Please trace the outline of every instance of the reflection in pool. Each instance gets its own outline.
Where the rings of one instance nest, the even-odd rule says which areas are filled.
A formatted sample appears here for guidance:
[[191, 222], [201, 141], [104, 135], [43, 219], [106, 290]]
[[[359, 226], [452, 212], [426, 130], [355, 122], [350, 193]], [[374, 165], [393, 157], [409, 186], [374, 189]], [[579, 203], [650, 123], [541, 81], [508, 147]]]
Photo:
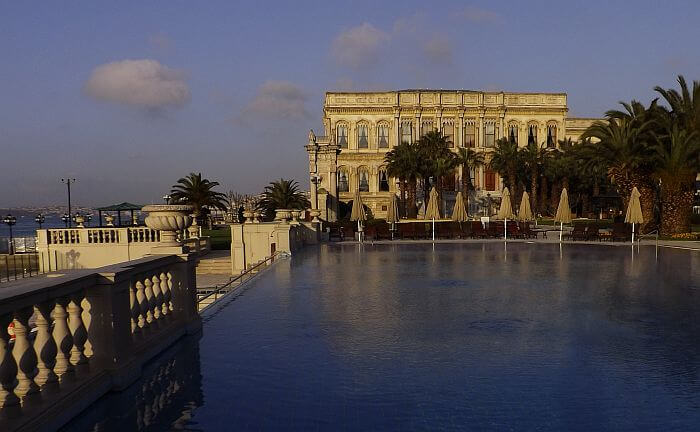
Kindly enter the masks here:
[[[158, 415], [152, 415], [158, 430], [179, 421], [175, 427], [196, 430], [526, 430], [690, 430], [700, 424], [700, 300], [700, 253], [674, 250], [643, 247], [633, 254], [631, 247], [510, 243], [466, 243], [462, 244], [324, 245], [279, 262], [254, 280], [248, 291], [206, 320], [201, 340], [180, 346], [177, 351], [187, 359], [161, 374], [182, 379], [181, 389]], [[146, 411], [139, 410], [145, 386], [141, 381], [126, 406], [122, 424], [143, 425]], [[107, 404], [114, 411], [119, 402]]]

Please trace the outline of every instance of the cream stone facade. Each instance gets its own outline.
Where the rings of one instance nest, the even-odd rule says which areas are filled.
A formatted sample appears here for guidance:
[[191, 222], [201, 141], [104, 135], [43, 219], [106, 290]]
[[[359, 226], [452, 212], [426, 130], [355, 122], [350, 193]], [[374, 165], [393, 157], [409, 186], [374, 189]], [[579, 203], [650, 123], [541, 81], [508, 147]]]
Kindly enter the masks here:
[[[388, 177], [385, 170], [385, 154], [399, 143], [405, 141], [414, 142], [429, 130], [438, 130], [449, 138], [455, 150], [459, 147], [468, 147], [489, 154], [500, 137], [512, 137], [522, 147], [532, 140], [550, 148], [557, 147], [559, 140], [567, 138], [577, 141], [584, 130], [596, 119], [568, 117], [567, 95], [563, 93], [521, 93], [454, 90], [403, 90], [386, 92], [326, 92], [323, 113], [324, 136], [317, 136], [311, 131], [306, 149], [309, 155], [312, 208], [320, 210], [322, 220], [335, 221], [338, 216], [338, 201], [349, 202], [359, 189], [364, 203], [378, 219], [385, 216], [391, 194], [399, 193], [396, 180]], [[478, 196], [500, 196], [502, 182], [498, 175], [485, 167], [470, 173]], [[463, 174], [460, 169], [455, 174], [455, 191]]]

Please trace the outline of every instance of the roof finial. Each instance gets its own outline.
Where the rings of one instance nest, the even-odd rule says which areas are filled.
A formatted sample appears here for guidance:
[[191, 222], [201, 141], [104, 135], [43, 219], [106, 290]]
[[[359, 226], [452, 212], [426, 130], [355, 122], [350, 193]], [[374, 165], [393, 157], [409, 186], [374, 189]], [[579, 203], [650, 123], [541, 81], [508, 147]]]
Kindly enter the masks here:
[[308, 136], [309, 144], [313, 145], [314, 144], [316, 143], [316, 137], [312, 129], [311, 128]]

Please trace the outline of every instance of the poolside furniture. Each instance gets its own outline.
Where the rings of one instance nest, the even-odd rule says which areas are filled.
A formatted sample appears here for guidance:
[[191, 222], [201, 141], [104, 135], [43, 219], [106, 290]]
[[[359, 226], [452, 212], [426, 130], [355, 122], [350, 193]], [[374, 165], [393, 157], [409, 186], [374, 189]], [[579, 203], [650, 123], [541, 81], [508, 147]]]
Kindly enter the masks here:
[[589, 225], [586, 234], [586, 240], [591, 241], [599, 241], [601, 240], [601, 236], [600, 229], [597, 225]]
[[508, 221], [506, 226], [508, 239], [509, 238], [524, 238], [524, 235], [516, 221]]
[[329, 232], [329, 241], [333, 241], [335, 239], [338, 241], [342, 241], [343, 237], [341, 226], [336, 224], [334, 224], [329, 227], [330, 231]]
[[631, 240], [631, 232], [628, 228], [625, 223], [614, 223], [612, 228], [611, 241], [627, 241]]
[[432, 234], [431, 227], [431, 223], [419, 222], [415, 222], [415, 239], [426, 239], [431, 238]]
[[350, 225], [342, 225], [341, 229], [342, 239], [343, 241], [350, 240], [354, 240], [354, 224]]
[[[455, 239], [460, 238], [467, 238], [471, 234], [470, 229], [472, 225], [467, 222], [452, 222], [449, 224], [450, 232], [450, 237]], [[470, 230], [467, 234], [465, 230]]]
[[537, 238], [537, 232], [533, 231], [529, 223], [527, 222], [521, 222], [519, 226], [522, 234], [524, 238]]
[[587, 229], [586, 225], [582, 224], [574, 224], [573, 230], [568, 234], [565, 236], [568, 237], [572, 240], [586, 240], [587, 238]]
[[504, 229], [503, 224], [504, 223], [500, 222], [491, 221], [488, 226], [487, 233], [489, 238], [501, 238], [503, 235]]
[[412, 223], [402, 223], [398, 224], [398, 233], [400, 238], [403, 239], [415, 239], [415, 225]]
[[391, 238], [390, 226], [388, 223], [384, 222], [380, 222], [380, 223], [376, 225], [376, 235], [378, 240], [390, 240]]
[[436, 237], [439, 238], [447, 239], [451, 238], [452, 231], [451, 228], [450, 223], [446, 222], [438, 222], [440, 223], [436, 223]]
[[482, 222], [478, 221], [473, 221], [471, 224], [471, 237], [474, 238], [486, 238], [488, 237], [488, 233], [484, 228]]
[[377, 227], [375, 226], [369, 226], [365, 227], [364, 232], [365, 239], [372, 240], [377, 240]]

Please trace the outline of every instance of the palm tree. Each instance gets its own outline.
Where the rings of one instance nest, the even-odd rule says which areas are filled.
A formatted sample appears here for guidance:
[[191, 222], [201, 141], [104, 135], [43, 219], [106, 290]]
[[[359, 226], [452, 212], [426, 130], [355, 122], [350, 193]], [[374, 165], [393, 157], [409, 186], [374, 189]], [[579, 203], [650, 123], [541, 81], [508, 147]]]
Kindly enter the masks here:
[[[391, 177], [398, 179], [401, 197], [404, 209], [404, 214], [410, 217], [415, 217], [415, 205], [417, 181], [420, 176], [421, 172], [419, 151], [417, 145], [415, 145], [404, 142], [395, 147], [385, 155], [385, 161], [387, 165], [387, 174]], [[408, 193], [408, 202], [406, 195]]]
[[606, 121], [597, 121], [586, 130], [582, 136], [583, 139], [595, 139], [599, 141], [596, 146], [591, 146], [585, 155], [596, 163], [600, 163], [607, 167], [607, 175], [616, 186], [625, 206], [627, 205], [631, 191], [635, 186], [640, 191], [643, 217], [646, 225], [653, 220], [653, 211], [654, 191], [650, 176], [654, 151], [649, 142], [650, 136], [649, 131], [653, 125], [653, 121], [641, 116], [617, 118], [609, 112]]
[[661, 199], [662, 207], [661, 232], [666, 235], [689, 232], [691, 227], [690, 221], [695, 191], [694, 187], [696, 175], [700, 167], [700, 141], [697, 131], [690, 132], [678, 124], [669, 122], [666, 134], [657, 138], [654, 150], [656, 151], [654, 177], [661, 181]]
[[664, 89], [657, 85], [654, 90], [660, 94], [666, 101], [669, 104], [672, 114], [689, 133], [696, 131], [700, 134], [700, 82], [693, 81], [692, 93], [688, 87], [685, 79], [682, 75], [678, 75], [678, 80], [681, 90], [680, 92], [674, 89]]
[[266, 218], [271, 219], [275, 218], [275, 210], [280, 209], [292, 209], [303, 210], [309, 207], [310, 203], [305, 194], [298, 190], [298, 183], [294, 180], [289, 180], [282, 179], [272, 182], [264, 189], [263, 196], [258, 205], [258, 208], [265, 212]]
[[468, 203], [470, 190], [472, 190], [473, 186], [470, 174], [471, 170], [476, 170], [477, 168], [485, 165], [485, 160], [483, 152], [477, 152], [469, 148], [461, 147], [457, 150], [455, 163], [462, 166], [462, 178], [461, 178], [463, 198], [466, 200], [465, 204], [468, 210]]
[[202, 177], [202, 173], [191, 173], [187, 176], [179, 179], [176, 184], [172, 186], [170, 195], [173, 202], [191, 205], [194, 207], [193, 213], [197, 219], [210, 209], [214, 208], [224, 210], [227, 208], [226, 200], [227, 198], [225, 194], [215, 191], [214, 188], [220, 185], [218, 182], [214, 182]]
[[539, 146], [534, 141], [531, 142], [525, 147], [519, 149], [520, 157], [521, 160], [529, 174], [530, 186], [530, 194], [531, 208], [537, 211], [538, 207], [537, 202], [537, 191], [540, 173], [543, 162], [543, 146]]
[[516, 141], [506, 138], [502, 138], [497, 141], [489, 163], [491, 168], [497, 172], [504, 180], [506, 185], [514, 196], [518, 196], [517, 190], [518, 182], [518, 174], [521, 170], [520, 164], [521, 160]]
[[423, 178], [423, 185], [424, 197], [428, 198], [428, 192], [430, 185], [428, 181], [431, 177], [441, 198], [441, 185], [442, 177], [454, 171], [454, 153], [449, 149], [450, 141], [438, 131], [429, 131], [420, 138], [416, 143], [418, 148], [419, 156], [421, 177]]

